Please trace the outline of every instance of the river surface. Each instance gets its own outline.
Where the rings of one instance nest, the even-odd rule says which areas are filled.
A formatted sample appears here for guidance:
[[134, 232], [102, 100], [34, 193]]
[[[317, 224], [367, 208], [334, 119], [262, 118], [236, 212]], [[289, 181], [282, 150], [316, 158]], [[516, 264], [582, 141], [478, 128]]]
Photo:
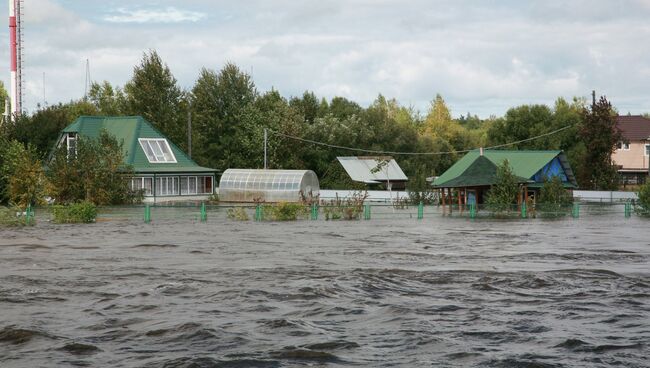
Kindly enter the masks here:
[[386, 219], [359, 221], [239, 222], [214, 218], [203, 224], [192, 219], [168, 219], [145, 224], [140, 221], [110, 221], [87, 225], [56, 225], [41, 221], [35, 228], [0, 230], [0, 367], [292, 367], [296, 366], [361, 367], [649, 367], [650, 348], [650, 220], [608, 215], [556, 220], [470, 220], [462, 218]]

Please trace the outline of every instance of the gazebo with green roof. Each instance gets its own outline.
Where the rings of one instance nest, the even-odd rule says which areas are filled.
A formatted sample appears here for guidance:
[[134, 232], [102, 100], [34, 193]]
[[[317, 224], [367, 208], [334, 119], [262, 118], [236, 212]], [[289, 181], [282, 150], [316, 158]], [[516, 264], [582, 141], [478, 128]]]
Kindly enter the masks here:
[[216, 182], [215, 177], [217, 170], [199, 166], [179, 148], [141, 116], [125, 116], [115, 117], [93, 116], [81, 116], [61, 131], [57, 146], [65, 145], [69, 151], [74, 152], [77, 140], [81, 137], [97, 138], [103, 130], [115, 137], [118, 141], [123, 143], [124, 164], [132, 167], [135, 174], [130, 180], [130, 187], [134, 190], [142, 190], [145, 196], [150, 198], [161, 197], [184, 197], [182, 198], [207, 196], [213, 194]]
[[491, 150], [477, 149], [469, 152], [439, 177], [435, 178], [432, 186], [440, 190], [443, 206], [447, 203], [451, 204], [454, 190], [456, 194], [456, 198], [460, 207], [464, 204], [480, 204], [484, 202], [484, 197], [490, 187], [496, 183], [496, 176], [497, 166], [507, 159], [520, 188], [519, 203], [530, 199], [534, 201], [545, 180], [554, 176], [559, 177], [565, 189], [575, 189], [577, 185], [574, 174], [564, 153], [558, 150], [539, 151], [521, 150]]

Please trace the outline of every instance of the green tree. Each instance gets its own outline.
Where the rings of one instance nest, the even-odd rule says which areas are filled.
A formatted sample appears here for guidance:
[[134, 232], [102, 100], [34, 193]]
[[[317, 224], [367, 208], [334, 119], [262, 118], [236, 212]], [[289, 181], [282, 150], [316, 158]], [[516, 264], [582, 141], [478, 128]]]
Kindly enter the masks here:
[[650, 182], [646, 182], [645, 184], [640, 187], [637, 193], [638, 199], [636, 211], [641, 215], [646, 216], [650, 215]]
[[236, 141], [235, 135], [243, 113], [256, 99], [257, 93], [253, 82], [249, 75], [243, 72], [235, 65], [228, 62], [219, 73], [204, 68], [192, 90], [193, 125], [197, 132], [196, 146], [196, 160], [203, 165], [216, 168], [225, 169], [233, 166], [238, 159], [235, 155], [239, 142]]
[[150, 122], [173, 142], [182, 149], [186, 149], [186, 110], [183, 110], [183, 103], [184, 95], [175, 78], [168, 67], [162, 60], [155, 50], [144, 53], [141, 63], [134, 67], [132, 79], [124, 85], [125, 101], [126, 108], [124, 112], [130, 115], [141, 115]]
[[21, 208], [25, 208], [29, 205], [33, 205], [42, 204], [48, 188], [48, 182], [43, 169], [42, 163], [38, 157], [38, 153], [34, 147], [30, 145], [26, 146], [15, 140], [10, 142], [1, 149], [2, 163], [0, 167], [0, 176], [4, 185], [4, 196], [10, 204], [15, 205]]
[[126, 105], [126, 98], [123, 91], [119, 87], [114, 87], [107, 81], [103, 81], [102, 83], [92, 82], [89, 94], [89, 100], [96, 108], [99, 114], [109, 116], [115, 116], [124, 114], [127, 110]]
[[584, 164], [580, 179], [581, 187], [594, 190], [615, 190], [618, 186], [618, 174], [611, 160], [611, 155], [616, 148], [617, 143], [623, 140], [622, 135], [616, 124], [615, 114], [610, 102], [602, 95], [599, 100], [589, 108], [585, 107], [582, 111], [582, 120], [578, 130], [578, 137], [584, 144], [586, 149], [582, 158]]
[[132, 193], [128, 186], [128, 178], [133, 174], [132, 169], [124, 166], [123, 142], [118, 142], [116, 138], [103, 130], [98, 138], [79, 138], [77, 145], [77, 153], [71, 156], [64, 146], [59, 148], [50, 163], [48, 173], [52, 187], [52, 196], [59, 203], [68, 203], [82, 201], [92, 202], [97, 205], [120, 204], [133, 202], [137, 197], [136, 193]]
[[62, 104], [52, 105], [37, 111], [32, 115], [22, 114], [16, 121], [12, 122], [8, 135], [12, 138], [26, 144], [32, 145], [41, 159], [45, 159], [51, 152], [62, 129], [71, 123], [81, 115], [97, 115], [98, 111], [91, 103], [80, 100]]
[[406, 187], [410, 201], [414, 204], [417, 204], [421, 202], [425, 204], [429, 204], [433, 203], [434, 197], [434, 192], [432, 187], [430, 183], [426, 181], [427, 173], [426, 168], [423, 167], [416, 171], [414, 176], [410, 178], [408, 182]]
[[554, 176], [551, 178], [546, 178], [540, 190], [539, 205], [540, 211], [552, 214], [563, 213], [572, 202], [572, 197], [564, 187], [562, 182], [559, 176]]
[[512, 170], [508, 160], [505, 160], [497, 166], [496, 177], [496, 182], [487, 193], [486, 198], [486, 203], [489, 209], [498, 214], [510, 211], [513, 203], [515, 202], [519, 189], [518, 183], [516, 177], [512, 172]]

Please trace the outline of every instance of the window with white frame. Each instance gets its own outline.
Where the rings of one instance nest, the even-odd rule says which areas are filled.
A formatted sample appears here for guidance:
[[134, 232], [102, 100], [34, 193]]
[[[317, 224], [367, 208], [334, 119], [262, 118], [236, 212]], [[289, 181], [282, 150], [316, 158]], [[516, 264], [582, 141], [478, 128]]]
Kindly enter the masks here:
[[650, 156], [650, 144], [645, 144], [645, 156]]
[[145, 196], [152, 196], [153, 181], [153, 177], [133, 177], [130, 181], [129, 186], [132, 191], [138, 191], [142, 190]]
[[139, 142], [147, 158], [150, 163], [177, 163], [176, 159], [171, 149], [167, 140], [163, 138], [138, 138]]
[[209, 194], [213, 194], [213, 176], [181, 176], [180, 179], [180, 194], [183, 195]]
[[165, 176], [161, 177], [156, 177], [156, 195], [161, 196], [167, 196], [178, 195], [179, 191], [179, 177], [173, 176]]

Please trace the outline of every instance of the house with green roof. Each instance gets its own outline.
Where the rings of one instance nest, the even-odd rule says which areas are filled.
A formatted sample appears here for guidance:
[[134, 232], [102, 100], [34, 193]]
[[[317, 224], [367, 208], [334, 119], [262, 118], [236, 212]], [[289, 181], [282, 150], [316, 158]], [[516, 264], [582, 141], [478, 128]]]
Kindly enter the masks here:
[[507, 160], [520, 186], [519, 202], [526, 201], [530, 198], [534, 201], [545, 180], [555, 176], [559, 177], [565, 189], [577, 189], [577, 181], [564, 152], [557, 150], [540, 151], [518, 150], [503, 150], [477, 149], [469, 152], [440, 176], [433, 180], [433, 187], [441, 190], [442, 195], [445, 199], [451, 197], [454, 190], [456, 191], [459, 204], [483, 203], [485, 195], [492, 185], [496, 184], [496, 175], [497, 167]]
[[197, 199], [214, 194], [216, 179], [215, 177], [217, 170], [199, 166], [179, 148], [141, 116], [125, 116], [115, 117], [93, 116], [81, 116], [61, 131], [57, 147], [65, 146], [69, 152], [75, 152], [76, 143], [80, 137], [98, 138], [103, 129], [123, 143], [124, 164], [132, 167], [135, 174], [130, 180], [130, 187], [134, 190], [143, 190], [145, 197], [145, 201], [161, 197], [168, 201], [176, 197], [183, 199]]

